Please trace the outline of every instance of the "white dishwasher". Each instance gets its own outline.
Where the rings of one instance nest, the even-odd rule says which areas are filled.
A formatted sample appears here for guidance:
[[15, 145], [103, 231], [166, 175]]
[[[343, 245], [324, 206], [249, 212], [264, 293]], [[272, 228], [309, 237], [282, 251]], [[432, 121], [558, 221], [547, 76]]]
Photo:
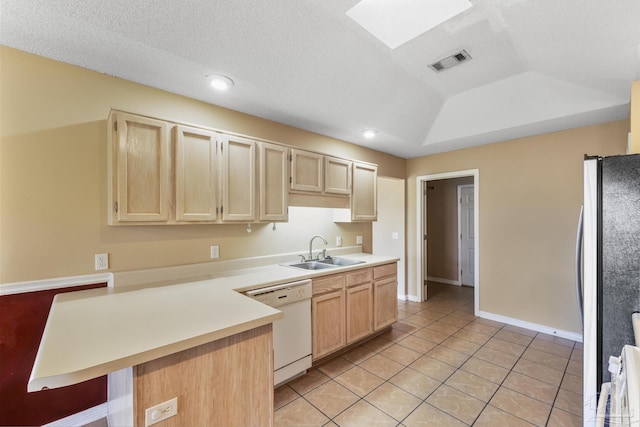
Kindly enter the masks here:
[[262, 288], [246, 292], [247, 296], [270, 306], [278, 309], [284, 313], [284, 318], [273, 323], [274, 367], [274, 383], [276, 387], [289, 380], [304, 373], [311, 367], [312, 361], [311, 298], [312, 292], [311, 279], [299, 281]]

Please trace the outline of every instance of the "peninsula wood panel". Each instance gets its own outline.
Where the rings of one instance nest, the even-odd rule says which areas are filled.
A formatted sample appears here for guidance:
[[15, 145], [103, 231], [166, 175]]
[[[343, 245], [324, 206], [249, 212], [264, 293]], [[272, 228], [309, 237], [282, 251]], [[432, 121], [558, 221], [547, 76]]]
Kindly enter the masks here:
[[182, 126], [175, 126], [175, 172], [176, 194], [176, 221], [215, 221], [217, 217], [218, 182], [217, 177], [217, 139], [216, 134], [199, 129]]
[[274, 403], [272, 325], [269, 324], [134, 367], [134, 405], [135, 427], [144, 427], [145, 409], [174, 397], [178, 397], [178, 414], [161, 422], [161, 427], [206, 426], [236, 426], [259, 427], [273, 425], [273, 407]]

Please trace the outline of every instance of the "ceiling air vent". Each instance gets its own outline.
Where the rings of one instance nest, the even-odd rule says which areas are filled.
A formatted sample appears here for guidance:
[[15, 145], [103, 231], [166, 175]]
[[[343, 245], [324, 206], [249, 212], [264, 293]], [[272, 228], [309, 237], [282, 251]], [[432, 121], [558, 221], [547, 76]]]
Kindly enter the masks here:
[[467, 61], [471, 59], [471, 57], [466, 50], [461, 50], [430, 65], [430, 66], [435, 72], [440, 72], [455, 66], [463, 62]]

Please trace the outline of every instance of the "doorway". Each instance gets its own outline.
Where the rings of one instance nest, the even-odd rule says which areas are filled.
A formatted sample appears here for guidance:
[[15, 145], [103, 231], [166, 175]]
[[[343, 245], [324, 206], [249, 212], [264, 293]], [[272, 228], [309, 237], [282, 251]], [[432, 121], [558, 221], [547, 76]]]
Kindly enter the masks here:
[[[417, 288], [417, 296], [419, 301], [424, 301], [427, 297], [427, 290], [426, 286], [429, 275], [427, 257], [429, 256], [427, 247], [430, 231], [427, 226], [427, 218], [428, 206], [427, 201], [431, 181], [446, 180], [454, 178], [473, 177], [473, 195], [472, 199], [474, 215], [472, 229], [472, 245], [473, 249], [472, 253], [474, 270], [473, 280], [474, 292], [474, 310], [477, 315], [479, 308], [479, 295], [480, 283], [479, 270], [474, 267], [479, 265], [479, 223], [478, 219], [479, 215], [479, 169], [460, 171], [420, 176], [416, 178], [416, 206], [417, 210], [416, 215], [416, 230], [418, 230], [417, 246], [416, 248], [419, 262], [416, 263], [416, 278], [419, 280]], [[461, 279], [457, 275], [458, 279], [452, 284], [459, 284]], [[459, 258], [458, 254], [455, 258]]]
[[474, 184], [457, 185], [458, 217], [458, 229], [459, 241], [458, 250], [459, 282], [461, 285], [474, 286], [475, 268], [474, 227], [475, 214], [474, 199]]

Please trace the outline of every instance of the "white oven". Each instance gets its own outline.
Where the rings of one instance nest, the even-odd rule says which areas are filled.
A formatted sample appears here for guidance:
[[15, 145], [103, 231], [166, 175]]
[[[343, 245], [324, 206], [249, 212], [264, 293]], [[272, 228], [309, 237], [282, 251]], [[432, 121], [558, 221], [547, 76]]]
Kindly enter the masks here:
[[245, 295], [284, 312], [284, 318], [273, 323], [274, 360], [274, 383], [276, 387], [291, 379], [303, 374], [311, 367], [312, 340], [311, 321], [311, 299], [312, 291], [311, 280], [308, 279], [249, 291]]

